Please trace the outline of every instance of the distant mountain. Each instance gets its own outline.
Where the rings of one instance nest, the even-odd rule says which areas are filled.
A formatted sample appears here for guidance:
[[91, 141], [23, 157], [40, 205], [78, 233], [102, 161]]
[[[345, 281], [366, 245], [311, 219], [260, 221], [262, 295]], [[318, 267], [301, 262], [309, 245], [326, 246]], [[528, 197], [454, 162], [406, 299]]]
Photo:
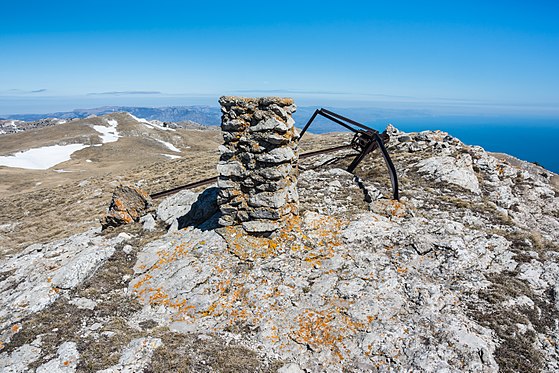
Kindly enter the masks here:
[[[76, 109], [72, 111], [43, 114], [22, 114], [8, 115], [3, 119], [10, 120], [17, 120], [29, 122], [49, 118], [69, 119], [76, 118], [81, 119], [93, 115], [99, 116], [116, 112], [127, 112], [139, 118], [150, 120], [158, 120], [164, 122], [178, 122], [189, 121], [212, 126], [219, 126], [221, 122], [221, 112], [219, 107], [207, 106], [180, 106], [158, 107], [108, 106], [90, 109]], [[329, 109], [363, 123], [369, 123], [389, 117], [395, 113], [384, 109], [374, 108], [339, 108], [327, 107]], [[302, 128], [318, 107], [310, 106], [299, 106], [294, 116], [297, 127]], [[309, 131], [319, 133], [344, 130], [340, 126], [322, 118], [318, 118]], [[403, 117], [422, 114], [414, 111], [405, 111], [399, 110], [398, 114]]]
[[155, 108], [143, 107], [111, 106], [89, 109], [77, 109], [67, 112], [57, 112], [45, 114], [18, 114], [6, 116], [4, 119], [26, 121], [36, 121], [45, 118], [56, 118], [63, 119], [80, 118], [85, 118], [92, 115], [98, 116], [116, 112], [128, 112], [137, 117], [152, 120], [157, 120], [165, 122], [175, 122], [190, 121], [207, 125], [219, 125], [221, 120], [221, 113], [219, 107], [201, 106], [176, 106]]

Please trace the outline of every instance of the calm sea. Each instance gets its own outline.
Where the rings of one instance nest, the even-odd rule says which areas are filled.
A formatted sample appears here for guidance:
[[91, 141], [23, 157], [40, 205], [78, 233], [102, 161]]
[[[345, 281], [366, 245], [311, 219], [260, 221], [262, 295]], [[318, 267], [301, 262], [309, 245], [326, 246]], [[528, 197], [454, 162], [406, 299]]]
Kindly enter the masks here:
[[[482, 117], [440, 116], [442, 117], [414, 117], [379, 119], [364, 122], [377, 130], [382, 131], [389, 122], [401, 130], [407, 132], [440, 129], [458, 138], [467, 144], [481, 146], [488, 151], [506, 153], [527, 161], [536, 162], [552, 172], [559, 173], [559, 119]], [[322, 122], [317, 126], [310, 129], [315, 133], [322, 133], [332, 131], [339, 131], [341, 127]]]

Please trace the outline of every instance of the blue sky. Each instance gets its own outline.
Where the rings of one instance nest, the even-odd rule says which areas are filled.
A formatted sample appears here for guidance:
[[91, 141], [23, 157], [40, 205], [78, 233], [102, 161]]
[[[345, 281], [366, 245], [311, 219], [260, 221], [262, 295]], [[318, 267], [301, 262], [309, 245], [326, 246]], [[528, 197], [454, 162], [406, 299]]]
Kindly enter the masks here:
[[555, 1], [298, 1], [221, 1], [204, 2], [172, 1], [6, 1], [0, 5], [0, 114], [40, 111], [44, 112], [114, 104], [163, 106], [167, 105], [216, 104], [216, 98], [222, 94], [294, 96], [301, 104], [349, 106], [378, 106], [416, 109], [429, 108], [444, 114], [514, 113], [559, 116], [559, 3]]

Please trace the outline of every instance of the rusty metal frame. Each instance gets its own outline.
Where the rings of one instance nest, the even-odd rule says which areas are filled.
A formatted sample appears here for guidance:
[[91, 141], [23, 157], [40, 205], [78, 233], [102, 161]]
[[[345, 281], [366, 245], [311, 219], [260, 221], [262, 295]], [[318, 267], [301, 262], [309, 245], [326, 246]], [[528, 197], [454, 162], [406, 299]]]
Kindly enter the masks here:
[[346, 171], [353, 173], [358, 164], [363, 160], [366, 155], [379, 148], [382, 154], [390, 176], [393, 193], [393, 199], [399, 200], [398, 180], [396, 170], [387, 150], [385, 144], [390, 138], [388, 134], [384, 133], [381, 134], [376, 130], [353, 120], [323, 108], [316, 110], [304, 127], [299, 136], [301, 138], [318, 115], [320, 115], [334, 122], [351, 131], [355, 134], [351, 144], [351, 147], [359, 152]]

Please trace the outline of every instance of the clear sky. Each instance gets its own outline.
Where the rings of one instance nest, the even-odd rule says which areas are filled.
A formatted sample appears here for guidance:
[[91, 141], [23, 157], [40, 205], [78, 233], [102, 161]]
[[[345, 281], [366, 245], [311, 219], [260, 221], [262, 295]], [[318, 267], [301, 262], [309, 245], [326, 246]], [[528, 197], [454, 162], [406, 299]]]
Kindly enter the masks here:
[[216, 103], [216, 97], [223, 94], [258, 95], [291, 95], [305, 103], [359, 106], [390, 104], [412, 107], [460, 108], [473, 113], [484, 111], [536, 113], [559, 116], [559, 1], [513, 1], [263, 1], [111, 1], [3, 0], [0, 7], [0, 114], [39, 111], [43, 112], [112, 104], [163, 105]]

